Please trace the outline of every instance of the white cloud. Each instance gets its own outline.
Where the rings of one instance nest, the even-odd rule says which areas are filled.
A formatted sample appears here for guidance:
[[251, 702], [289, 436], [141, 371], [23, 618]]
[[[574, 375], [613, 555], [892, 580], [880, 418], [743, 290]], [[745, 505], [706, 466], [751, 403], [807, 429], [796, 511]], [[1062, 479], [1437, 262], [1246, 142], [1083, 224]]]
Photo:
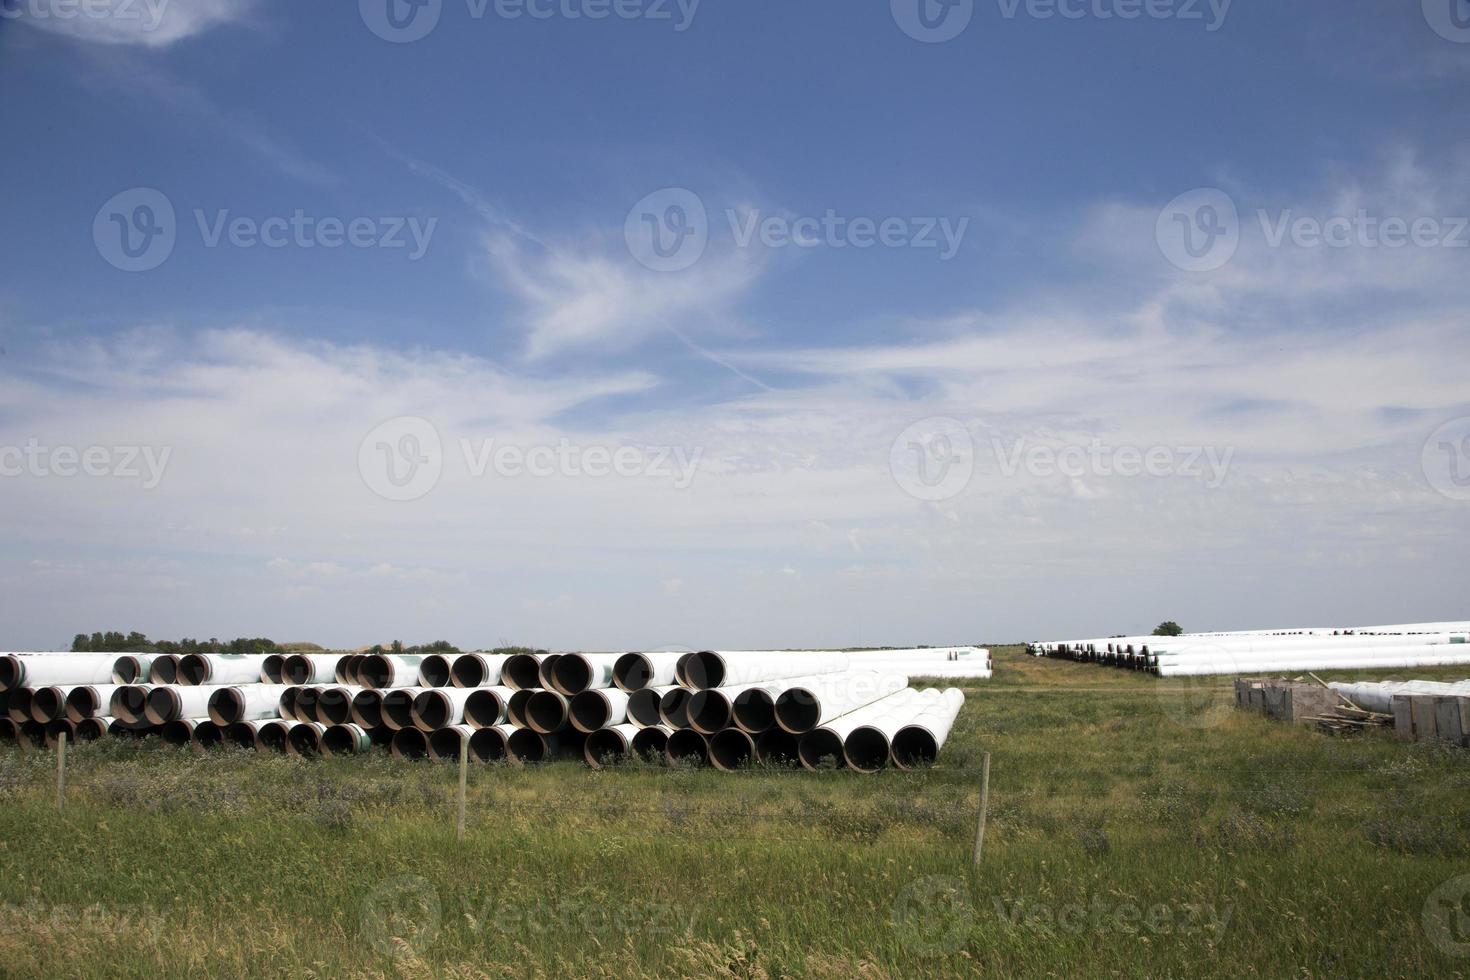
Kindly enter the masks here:
[[86, 0], [23, 0], [10, 6], [19, 21], [39, 29], [86, 42], [163, 48], [206, 32], [216, 27], [244, 20], [256, 5], [255, 0]]

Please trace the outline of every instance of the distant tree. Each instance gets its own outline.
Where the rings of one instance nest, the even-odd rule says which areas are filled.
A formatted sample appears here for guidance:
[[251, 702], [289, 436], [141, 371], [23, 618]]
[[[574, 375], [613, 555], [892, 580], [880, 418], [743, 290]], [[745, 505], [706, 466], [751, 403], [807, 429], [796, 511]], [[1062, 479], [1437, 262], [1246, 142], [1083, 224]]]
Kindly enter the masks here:
[[1165, 621], [1153, 630], [1153, 635], [1158, 636], [1179, 636], [1184, 632], [1181, 626], [1173, 621]]
[[85, 652], [90, 650], [90, 640], [87, 634], [79, 633], [74, 638], [71, 648], [72, 652]]

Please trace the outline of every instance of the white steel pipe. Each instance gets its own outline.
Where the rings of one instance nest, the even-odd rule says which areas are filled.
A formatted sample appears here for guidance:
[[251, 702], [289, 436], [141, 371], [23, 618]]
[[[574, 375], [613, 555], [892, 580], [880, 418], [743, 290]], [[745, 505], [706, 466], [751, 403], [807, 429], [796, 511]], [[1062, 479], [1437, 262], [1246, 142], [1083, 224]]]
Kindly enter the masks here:
[[172, 654], [163, 654], [154, 657], [149, 669], [148, 682], [152, 684], [177, 684], [180, 657]]
[[680, 728], [672, 732], [668, 738], [664, 754], [670, 764], [709, 764], [709, 747], [707, 738], [702, 734], [688, 728]]
[[531, 690], [541, 687], [539, 670], [543, 655], [533, 654], [517, 654], [509, 657], [502, 665], [501, 683], [515, 690]]
[[507, 744], [511, 734], [518, 730], [514, 725], [501, 724], [474, 730], [470, 738], [470, 753], [478, 762], [487, 763], [509, 760]]
[[426, 733], [453, 726], [463, 724], [465, 708], [469, 699], [475, 692], [469, 689], [443, 688], [433, 688], [422, 691], [415, 699], [410, 712], [413, 725]]
[[801, 734], [812, 730], [841, 715], [907, 687], [909, 678], [901, 674], [880, 674], [873, 672], [857, 671], [823, 676], [817, 680], [786, 689], [777, 699], [775, 708], [777, 725], [794, 734]]
[[543, 656], [540, 661], [538, 672], [538, 683], [541, 688], [553, 691], [552, 677], [556, 664], [563, 655], [554, 653]]
[[338, 680], [337, 669], [344, 657], [339, 654], [292, 654], [283, 660], [280, 680], [286, 683], [299, 686], [314, 684], [329, 684]]
[[945, 689], [939, 703], [928, 708], [896, 732], [890, 741], [892, 763], [900, 769], [909, 769], [934, 764], [964, 703], [964, 695], [956, 688]]
[[286, 749], [288, 755], [306, 758], [313, 758], [321, 755], [321, 739], [328, 726], [318, 722], [302, 722], [292, 726], [287, 734]]
[[641, 727], [655, 727], [663, 724], [660, 709], [661, 699], [670, 691], [678, 689], [678, 685], [666, 685], [662, 686], [641, 688], [630, 693], [627, 708], [627, 717], [630, 722]]
[[458, 760], [462, 746], [467, 749], [467, 743], [476, 730], [463, 725], [455, 725], [438, 729], [429, 733], [427, 742], [429, 757], [435, 761], [446, 762], [454, 762]]
[[880, 710], [861, 718], [859, 724], [847, 720], [864, 713], [862, 709], [832, 723], [842, 732], [842, 754], [847, 767], [859, 772], [872, 773], [884, 768], [890, 763], [892, 740], [898, 732], [929, 711], [944, 704], [946, 692], [931, 688], [915, 693], [914, 697], [898, 699], [885, 699]]
[[357, 724], [331, 724], [322, 734], [320, 741], [320, 751], [323, 756], [330, 757], [361, 754], [370, 750], [372, 743], [371, 735]]
[[0, 655], [0, 693], [23, 687], [38, 687], [52, 685], [79, 685], [110, 682], [116, 654], [69, 654], [41, 655], [28, 653]]
[[146, 682], [150, 675], [152, 665], [156, 657], [152, 655], [132, 654], [117, 656], [114, 662], [111, 679], [114, 684], [120, 685]]
[[285, 754], [288, 749], [288, 736], [293, 723], [285, 720], [264, 720], [255, 729], [255, 748], [257, 752]]
[[451, 685], [460, 688], [476, 688], [500, 686], [502, 682], [502, 668], [510, 656], [475, 652], [464, 654], [454, 660], [451, 670]]
[[161, 685], [150, 689], [143, 715], [150, 724], [161, 725], [174, 720], [207, 718], [209, 699], [219, 690], [219, 686], [195, 686]]
[[659, 652], [653, 653], [631, 652], [620, 655], [614, 665], [613, 680], [616, 687], [630, 693], [647, 688], [672, 685], [677, 682], [676, 670], [679, 662], [686, 654], [674, 652]]
[[432, 654], [424, 657], [419, 667], [417, 678], [418, 686], [429, 688], [449, 687], [451, 680], [453, 659], [443, 654]]
[[682, 682], [692, 689], [716, 688], [798, 676], [841, 672], [849, 669], [849, 657], [843, 652], [746, 651], [700, 651], [682, 662]]
[[108, 714], [129, 725], [147, 724], [145, 713], [149, 694], [153, 689], [153, 685], [124, 685], [115, 689], [110, 699]]
[[599, 688], [582, 691], [571, 698], [568, 708], [568, 716], [572, 727], [581, 732], [590, 733], [619, 726], [626, 722], [629, 699], [628, 693], [614, 688]]
[[237, 722], [275, 717], [279, 717], [280, 687], [275, 685], [255, 685], [223, 687], [212, 694], [207, 704], [207, 712], [210, 720], [219, 726], [226, 727]]
[[513, 695], [518, 693], [507, 687], [497, 686], [472, 689], [464, 705], [463, 714], [465, 723], [473, 728], [489, 728], [508, 722], [508, 704]]
[[382, 717], [381, 722], [383, 726], [395, 731], [415, 727], [413, 717], [413, 708], [415, 700], [426, 689], [417, 687], [382, 689], [380, 708]]
[[396, 655], [380, 654], [365, 656], [357, 671], [357, 681], [361, 686], [379, 689], [409, 688], [418, 686], [419, 669], [424, 658], [417, 655]]
[[66, 703], [66, 716], [75, 723], [88, 718], [108, 715], [112, 695], [121, 685], [89, 685], [74, 687], [68, 693]]
[[569, 701], [566, 696], [551, 690], [539, 690], [533, 693], [526, 706], [525, 716], [527, 727], [540, 734], [547, 735], [560, 731], [567, 726], [568, 720]]
[[591, 732], [583, 749], [584, 759], [589, 766], [595, 769], [601, 769], [605, 761], [619, 761], [629, 755], [633, 740], [641, 730], [637, 726], [629, 724], [620, 724]]
[[723, 771], [734, 771], [748, 766], [756, 761], [756, 750], [755, 741], [750, 734], [738, 728], [727, 727], [711, 735], [708, 741], [709, 760], [714, 767]]
[[[878, 718], [888, 711], [924, 700], [923, 695], [911, 688], [904, 688], [833, 718], [801, 735], [798, 742], [798, 759], [804, 768], [814, 771], [826, 768], [845, 768], [847, 764], [844, 749], [845, 738], [856, 728]], [[911, 719], [918, 712], [906, 712], [905, 720]], [[936, 691], [933, 701], [939, 699]]]
[[663, 760], [668, 738], [672, 733], [673, 729], [663, 725], [640, 727], [631, 742], [631, 748], [634, 753], [647, 760]]
[[229, 685], [259, 682], [262, 668], [267, 655], [221, 654], [190, 654], [179, 660], [177, 683], [184, 686]]
[[330, 726], [351, 723], [354, 702], [356, 697], [364, 689], [354, 686], [332, 684], [322, 688], [316, 699], [316, 719]]
[[64, 717], [68, 690], [59, 687], [50, 686], [32, 689], [29, 707], [29, 711], [31, 719], [44, 725]]
[[553, 689], [569, 697], [590, 690], [614, 687], [614, 669], [620, 654], [595, 654], [573, 653], [563, 655], [555, 662], [550, 678]]

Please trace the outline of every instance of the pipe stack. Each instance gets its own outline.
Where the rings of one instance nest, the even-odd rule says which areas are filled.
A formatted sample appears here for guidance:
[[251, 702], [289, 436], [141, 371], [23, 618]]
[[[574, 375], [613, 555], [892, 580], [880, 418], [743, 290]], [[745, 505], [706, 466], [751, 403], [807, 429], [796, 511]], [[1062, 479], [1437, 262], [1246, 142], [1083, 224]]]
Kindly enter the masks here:
[[[862, 771], [934, 762], [964, 699], [960, 691], [913, 690], [909, 676], [989, 676], [989, 652], [977, 647], [874, 651], [704, 651], [696, 653], [575, 653], [504, 656], [470, 652], [459, 657], [398, 655], [134, 656], [26, 653], [0, 655], [0, 696], [9, 734], [23, 745], [41, 747], [64, 732], [79, 739], [153, 734], [172, 744], [231, 745], [303, 756], [353, 756], [383, 745], [400, 758], [449, 760], [464, 747], [476, 761], [538, 762], [566, 756], [594, 765], [635, 754], [664, 761], [687, 760], [728, 770], [758, 762], [799, 762], [809, 768], [848, 767]], [[917, 746], [900, 750], [904, 731]]]
[[1307, 628], [1283, 630], [1185, 634], [1177, 637], [1133, 636], [1039, 642], [1028, 645], [1033, 655], [1146, 671], [1162, 676], [1195, 676], [1278, 671], [1305, 671], [1335, 669], [1381, 669], [1470, 664], [1470, 622], [1444, 622], [1363, 627]]

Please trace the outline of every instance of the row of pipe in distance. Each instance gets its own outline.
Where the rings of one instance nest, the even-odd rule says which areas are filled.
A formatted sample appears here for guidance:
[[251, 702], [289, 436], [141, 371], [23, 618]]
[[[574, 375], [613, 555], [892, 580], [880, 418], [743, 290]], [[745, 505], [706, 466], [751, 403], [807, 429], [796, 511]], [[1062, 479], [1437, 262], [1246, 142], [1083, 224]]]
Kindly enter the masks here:
[[1147, 671], [1162, 676], [1220, 675], [1266, 671], [1302, 671], [1336, 669], [1387, 669], [1470, 664], [1470, 622], [1442, 622], [1363, 627], [1344, 627], [1185, 634], [1178, 636], [1128, 636], [1030, 643], [1029, 650], [1034, 655]]
[[26, 748], [52, 745], [63, 732], [74, 740], [144, 734], [203, 749], [225, 743], [302, 755], [352, 755], [378, 745], [406, 758], [456, 758], [463, 747], [476, 761], [538, 762], [569, 755], [593, 765], [633, 754], [670, 761], [688, 759], [728, 770], [763, 761], [871, 771], [933, 764], [964, 701], [960, 690], [910, 689], [909, 676], [989, 677], [989, 651], [963, 647], [856, 652], [768, 651], [675, 653], [397, 655], [393, 654], [193, 655], [186, 658], [45, 653], [0, 655], [0, 730]]

